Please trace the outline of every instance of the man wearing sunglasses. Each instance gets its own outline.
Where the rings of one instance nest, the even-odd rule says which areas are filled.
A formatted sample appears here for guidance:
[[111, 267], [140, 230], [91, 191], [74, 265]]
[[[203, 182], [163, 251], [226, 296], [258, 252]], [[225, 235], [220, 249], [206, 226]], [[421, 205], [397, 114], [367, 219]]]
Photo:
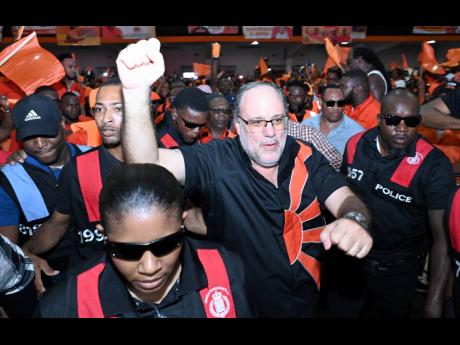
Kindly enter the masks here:
[[[383, 97], [381, 113], [378, 117], [379, 126], [366, 132], [357, 134], [349, 140], [345, 151], [342, 172], [347, 175], [350, 187], [357, 193], [370, 209], [373, 219], [374, 246], [365, 260], [362, 268], [365, 279], [365, 288], [358, 302], [369, 301], [369, 309], [363, 311], [377, 317], [408, 317], [415, 290], [418, 274], [424, 263], [425, 255], [429, 249], [430, 267], [429, 284], [424, 312], [425, 317], [440, 317], [444, 300], [444, 293], [449, 267], [447, 252], [447, 243], [442, 221], [447, 201], [455, 185], [455, 180], [451, 165], [446, 157], [417, 133], [417, 127], [421, 121], [417, 97], [407, 90], [397, 88]], [[353, 281], [351, 275], [347, 274], [346, 280]], [[430, 236], [433, 240], [430, 247]]]
[[[315, 315], [319, 295], [321, 255], [334, 244], [352, 256], [365, 257], [372, 245], [372, 239], [366, 229], [370, 221], [366, 207], [348, 188], [326, 159], [314, 147], [287, 136], [287, 106], [283, 92], [273, 83], [256, 82], [247, 84], [240, 89], [235, 101], [235, 125], [239, 136], [232, 140], [215, 140], [208, 144], [183, 147], [178, 150], [158, 149], [155, 142], [155, 131], [149, 118], [148, 89], [164, 72], [164, 63], [158, 39], [142, 40], [120, 52], [117, 61], [119, 75], [122, 80], [126, 114], [124, 125], [123, 145], [130, 162], [159, 164], [169, 169], [183, 186], [186, 195], [200, 195], [207, 227], [207, 239], [219, 242], [240, 255], [245, 266], [248, 300], [254, 315], [265, 317], [311, 317]], [[327, 226], [320, 210], [320, 203], [339, 219]]]
[[209, 104], [209, 116], [208, 125], [201, 130], [199, 139], [200, 143], [207, 143], [214, 139], [224, 140], [226, 137], [231, 139], [235, 137], [235, 134], [230, 131], [228, 127], [231, 119], [231, 110], [230, 105], [224, 95], [218, 94], [211, 94], [208, 96]]
[[329, 141], [333, 145], [339, 150], [342, 155], [344, 151], [346, 143], [350, 137], [364, 130], [362, 126], [347, 116], [343, 112], [343, 106], [345, 105], [345, 101], [343, 92], [339, 86], [331, 84], [326, 86], [323, 92], [322, 103], [322, 110], [321, 115], [304, 120], [301, 124], [310, 126], [321, 132]]
[[207, 125], [208, 117], [209, 103], [205, 93], [197, 88], [185, 88], [179, 92], [174, 99], [171, 111], [171, 116], [168, 116], [158, 125], [157, 138], [160, 148], [176, 148], [185, 145], [192, 145], [198, 141], [200, 130]]

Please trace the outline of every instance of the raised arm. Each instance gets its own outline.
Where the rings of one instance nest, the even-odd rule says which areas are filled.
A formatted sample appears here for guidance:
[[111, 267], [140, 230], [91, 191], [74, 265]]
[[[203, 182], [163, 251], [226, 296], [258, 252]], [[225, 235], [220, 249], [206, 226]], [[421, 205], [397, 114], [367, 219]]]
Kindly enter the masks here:
[[159, 149], [156, 141], [154, 125], [150, 114], [150, 88], [165, 72], [163, 56], [160, 52], [160, 43], [157, 39], [153, 38], [147, 41], [143, 40], [130, 45], [119, 53], [117, 60], [118, 73], [121, 80], [125, 107], [123, 123], [122, 142], [126, 163], [154, 163], [164, 167], [173, 173], [182, 185], [185, 181], [185, 166], [183, 157], [180, 151]]

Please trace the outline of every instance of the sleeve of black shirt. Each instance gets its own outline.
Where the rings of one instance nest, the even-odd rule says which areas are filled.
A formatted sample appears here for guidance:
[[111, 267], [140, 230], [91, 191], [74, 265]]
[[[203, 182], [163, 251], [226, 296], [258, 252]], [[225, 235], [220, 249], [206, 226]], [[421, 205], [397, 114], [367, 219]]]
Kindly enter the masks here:
[[306, 160], [308, 171], [312, 179], [313, 187], [317, 195], [319, 202], [324, 205], [324, 203], [331, 194], [340, 188], [347, 185], [346, 181], [342, 175], [334, 170], [327, 159], [319, 151], [312, 147], [312, 155]]
[[448, 108], [452, 116], [457, 117], [455, 118], [460, 118], [460, 87], [457, 87], [456, 89], [451, 92], [448, 93], [441, 98]]
[[456, 186], [454, 173], [450, 161], [440, 152], [434, 152], [435, 158], [430, 165], [432, 167], [425, 187], [425, 193], [428, 209], [433, 210], [447, 209], [448, 200]]
[[71, 159], [63, 168], [60, 174], [59, 179], [59, 184], [57, 197], [56, 206], [55, 210], [63, 214], [71, 214], [71, 204], [72, 192], [70, 187], [72, 179], [74, 175], [75, 167], [75, 159]]
[[219, 154], [218, 145], [218, 141], [211, 141], [210, 143], [202, 145], [194, 145], [189, 147], [185, 146], [179, 147], [184, 157], [185, 171], [186, 175], [184, 189], [185, 196], [189, 197], [204, 190], [215, 178], [215, 172], [221, 158]]

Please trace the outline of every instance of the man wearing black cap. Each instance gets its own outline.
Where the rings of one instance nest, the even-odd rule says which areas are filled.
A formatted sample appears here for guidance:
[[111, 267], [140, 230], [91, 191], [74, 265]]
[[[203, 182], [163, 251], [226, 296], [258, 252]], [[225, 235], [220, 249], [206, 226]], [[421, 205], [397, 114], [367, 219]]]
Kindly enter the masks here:
[[192, 145], [198, 141], [200, 129], [207, 125], [208, 118], [209, 102], [204, 92], [196, 88], [185, 88], [179, 92], [174, 99], [171, 111], [171, 116], [167, 116], [158, 126], [157, 131], [157, 140], [160, 148], [176, 148], [185, 145]]
[[[35, 94], [25, 97], [17, 103], [12, 113], [14, 126], [17, 134], [17, 140], [22, 142], [24, 150], [28, 155], [24, 163], [4, 166], [0, 172], [0, 234], [6, 236], [13, 242], [21, 245], [29, 239], [33, 234], [50, 216], [55, 209], [58, 180], [62, 167], [71, 157], [88, 149], [87, 147], [66, 143], [64, 139], [64, 121], [56, 102], [44, 96]], [[47, 252], [45, 256], [61, 269], [65, 269], [68, 250], [65, 240], [61, 245]]]

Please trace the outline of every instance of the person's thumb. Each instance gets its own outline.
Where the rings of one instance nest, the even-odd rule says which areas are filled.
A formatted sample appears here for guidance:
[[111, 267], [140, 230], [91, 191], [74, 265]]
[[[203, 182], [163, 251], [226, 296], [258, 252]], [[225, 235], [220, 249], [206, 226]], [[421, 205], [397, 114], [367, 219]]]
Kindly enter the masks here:
[[55, 269], [51, 268], [47, 262], [47, 261], [44, 260], [40, 262], [40, 267], [43, 272], [48, 276], [54, 276], [60, 273], [58, 270], [53, 270]]
[[331, 248], [332, 244], [331, 234], [334, 226], [332, 222], [331, 224], [328, 224], [321, 233], [320, 235], [320, 239], [324, 246], [325, 250], [329, 250]]

